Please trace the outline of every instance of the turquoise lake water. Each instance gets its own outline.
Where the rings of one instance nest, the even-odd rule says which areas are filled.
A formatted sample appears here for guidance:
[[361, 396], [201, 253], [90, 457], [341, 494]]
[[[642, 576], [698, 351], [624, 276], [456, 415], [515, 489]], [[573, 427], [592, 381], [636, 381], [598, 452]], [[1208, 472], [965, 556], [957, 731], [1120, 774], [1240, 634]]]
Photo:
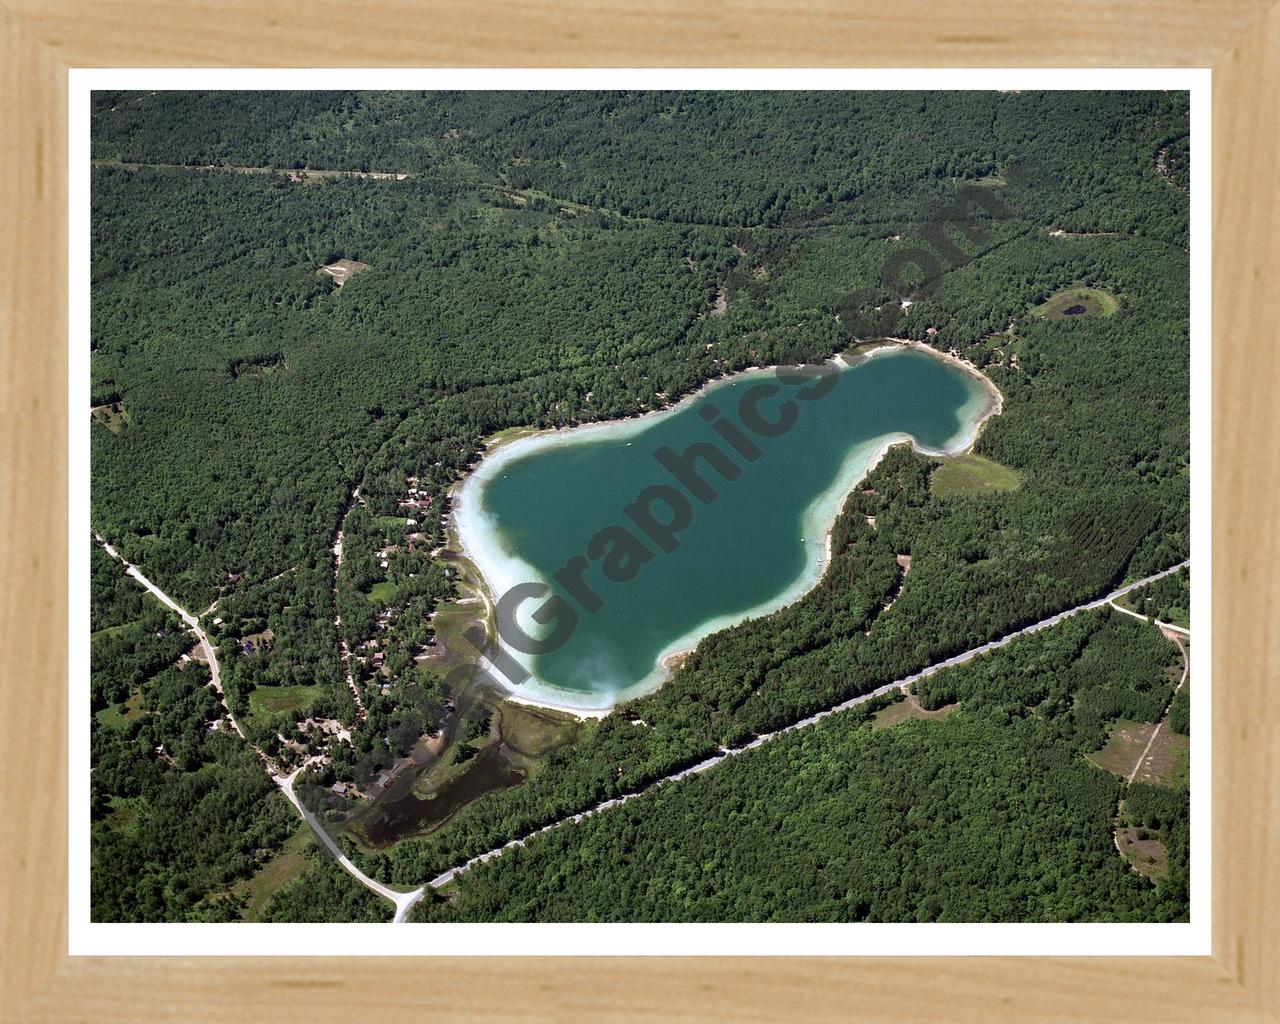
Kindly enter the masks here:
[[[484, 458], [457, 495], [456, 521], [464, 547], [480, 568], [495, 600], [521, 582], [546, 583], [552, 592], [520, 602], [516, 622], [535, 640], [559, 632], [568, 638], [540, 654], [509, 650], [533, 677], [512, 688], [515, 697], [572, 709], [602, 709], [658, 687], [666, 674], [659, 661], [727, 625], [783, 607], [814, 586], [824, 568], [826, 535], [849, 492], [889, 443], [911, 437], [922, 450], [937, 452], [966, 446], [992, 405], [992, 390], [953, 363], [916, 349], [882, 350], [852, 366], [828, 364], [823, 378], [813, 366], [780, 379], [777, 370], [748, 371], [715, 383], [672, 409], [636, 419], [539, 435], [513, 443]], [[721, 455], [691, 460], [682, 470], [680, 456], [698, 442], [711, 442]], [[716, 432], [716, 422], [737, 444]], [[569, 563], [574, 571], [555, 577]]]

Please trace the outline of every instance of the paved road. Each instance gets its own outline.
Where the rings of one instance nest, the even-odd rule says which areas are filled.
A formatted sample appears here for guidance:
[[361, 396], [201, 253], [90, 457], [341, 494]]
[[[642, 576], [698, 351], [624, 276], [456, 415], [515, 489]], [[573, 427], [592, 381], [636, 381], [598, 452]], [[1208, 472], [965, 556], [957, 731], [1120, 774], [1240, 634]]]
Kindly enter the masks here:
[[499, 856], [510, 849], [521, 846], [534, 836], [569, 823], [575, 823], [652, 792], [660, 786], [706, 771], [728, 759], [760, 746], [777, 737], [812, 725], [827, 717], [894, 691], [902, 689], [943, 669], [959, 665], [1004, 646], [1020, 638], [1051, 627], [1079, 613], [1099, 608], [1134, 590], [1172, 574], [1191, 564], [1188, 560], [1109, 593], [1103, 597], [1059, 613], [993, 641], [929, 666], [918, 672], [851, 699], [770, 733], [760, 735], [746, 745], [731, 749], [721, 748], [720, 752], [695, 765], [663, 778], [643, 789], [598, 804], [584, 811], [552, 823], [533, 832], [471, 859], [438, 875], [427, 884], [434, 889], [445, 885], [472, 867]]
[[425, 885], [410, 892], [402, 892], [388, 887], [364, 874], [345, 854], [314, 815], [301, 802], [294, 791], [293, 784], [298, 774], [303, 770], [303, 765], [287, 776], [272, 775], [273, 779], [280, 787], [285, 796], [289, 799], [318, 838], [333, 855], [340, 865], [359, 882], [377, 894], [391, 901], [396, 907], [393, 923], [403, 922], [413, 906], [425, 894]]
[[316, 836], [333, 854], [341, 866], [358, 881], [377, 894], [391, 901], [396, 907], [393, 923], [403, 922], [413, 906], [424, 895], [425, 887], [405, 893], [389, 888], [366, 875], [354, 865], [319, 822], [302, 804], [293, 790], [293, 783], [302, 766], [287, 776], [277, 774], [274, 765], [261, 749], [250, 742], [226, 703], [220, 680], [220, 669], [214, 649], [197, 618], [181, 607], [124, 558], [99, 534], [94, 533], [97, 541], [110, 556], [121, 562], [127, 573], [163, 604], [178, 614], [197, 636], [206, 656], [212, 677], [211, 684], [219, 694], [226, 716], [237, 732], [265, 764], [269, 775], [299, 812]]
[[[719, 752], [699, 763], [663, 778], [641, 790], [602, 802], [586, 810], [557, 821], [469, 860], [440, 874], [425, 885], [406, 893], [394, 890], [372, 879], [355, 866], [313, 815], [303, 806], [293, 790], [293, 782], [301, 768], [286, 776], [270, 774], [318, 838], [335, 857], [340, 865], [359, 882], [396, 905], [395, 923], [403, 922], [412, 908], [423, 896], [427, 888], [440, 888], [474, 866], [494, 858], [544, 832], [591, 817], [654, 791], [658, 787], [706, 771], [730, 758], [760, 746], [778, 736], [808, 727], [829, 716], [906, 687], [943, 669], [959, 665], [1004, 646], [1017, 639], [1051, 627], [1074, 615], [1110, 604], [1127, 593], [1172, 574], [1190, 565], [1188, 560], [1114, 591], [1098, 599], [1061, 612], [995, 640], [929, 666], [918, 672], [890, 683], [772, 732], [758, 736], [749, 743], [733, 749], [721, 748]], [[222, 694], [216, 655], [196, 618], [181, 608], [125, 559], [99, 535], [95, 535], [105, 551], [124, 564], [128, 573], [165, 605], [175, 611], [197, 634], [208, 658], [215, 688]], [[226, 713], [240, 735], [244, 734], [228, 709]]]

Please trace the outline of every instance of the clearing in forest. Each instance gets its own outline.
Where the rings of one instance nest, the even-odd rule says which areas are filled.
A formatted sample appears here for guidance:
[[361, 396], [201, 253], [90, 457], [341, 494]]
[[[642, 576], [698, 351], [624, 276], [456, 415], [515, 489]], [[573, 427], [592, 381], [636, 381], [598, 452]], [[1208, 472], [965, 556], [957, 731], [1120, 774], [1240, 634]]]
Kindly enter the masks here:
[[113, 433], [119, 433], [122, 428], [131, 422], [131, 416], [120, 402], [113, 403], [92, 407], [91, 412], [93, 421], [101, 424]]
[[1167, 850], [1156, 831], [1144, 828], [1132, 827], [1121, 827], [1116, 829], [1115, 838], [1116, 844], [1122, 856], [1137, 873], [1154, 880], [1163, 877], [1167, 872]]
[[531, 766], [532, 762], [576, 741], [582, 731], [592, 727], [572, 715], [504, 700], [497, 708], [497, 733], [503, 743]]
[[309, 871], [308, 850], [314, 846], [310, 830], [305, 824], [300, 823], [293, 835], [286, 841], [278, 852], [261, 866], [253, 875], [236, 883], [232, 890], [233, 894], [244, 899], [241, 915], [243, 920], [253, 922], [260, 921], [272, 896]]
[[286, 712], [301, 715], [309, 712], [310, 708], [322, 695], [323, 687], [317, 684], [297, 684], [297, 685], [263, 686], [253, 689], [249, 695], [250, 716], [256, 719], [265, 719], [272, 715]]
[[340, 288], [354, 275], [368, 269], [370, 265], [362, 262], [344, 258], [332, 262], [321, 267], [320, 272], [329, 274], [333, 278], [337, 288]]
[[370, 603], [386, 607], [398, 604], [401, 598], [401, 587], [397, 584], [388, 580], [383, 580], [372, 585], [369, 591], [363, 594]]
[[1033, 315], [1052, 320], [1059, 320], [1078, 317], [1100, 317], [1111, 316], [1119, 310], [1119, 301], [1111, 294], [1100, 289], [1087, 287], [1073, 287], [1054, 294], [1043, 303], [1030, 310]]
[[1172, 788], [1180, 788], [1189, 785], [1190, 739], [1171, 730], [1167, 720], [1139, 768], [1134, 778], [1135, 782]]
[[142, 717], [145, 713], [142, 708], [142, 694], [140, 690], [134, 690], [125, 702], [111, 705], [98, 711], [95, 716], [98, 722], [105, 726], [123, 730], [132, 722]]
[[960, 494], [975, 494], [1017, 490], [1021, 484], [1021, 476], [1014, 470], [990, 459], [971, 453], [964, 453], [942, 459], [930, 478], [930, 489], [935, 496], [946, 496]]
[[1156, 724], [1122, 719], [1118, 719], [1111, 727], [1107, 741], [1101, 749], [1085, 756], [1094, 764], [1124, 779], [1128, 778], [1156, 728]]
[[947, 716], [959, 708], [959, 703], [954, 703], [935, 710], [926, 710], [919, 702], [914, 693], [908, 693], [904, 699], [895, 702], [877, 712], [872, 719], [872, 729], [877, 730], [889, 727], [911, 719], [939, 719]]

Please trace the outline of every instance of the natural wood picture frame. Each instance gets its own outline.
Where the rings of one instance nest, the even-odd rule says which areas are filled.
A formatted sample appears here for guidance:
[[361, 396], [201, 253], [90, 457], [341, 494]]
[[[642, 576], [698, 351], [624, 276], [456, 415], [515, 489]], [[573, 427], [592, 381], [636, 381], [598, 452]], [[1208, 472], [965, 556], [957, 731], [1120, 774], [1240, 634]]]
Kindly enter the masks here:
[[[1280, 599], [1274, 481], [1280, 477], [1278, 363], [1256, 349], [1280, 320], [1280, 298], [1267, 287], [1280, 259], [1280, 13], [1270, 0], [1232, 0], [1207, 6], [1184, 0], [1114, 6], [1083, 0], [1065, 8], [962, 0], [934, 11], [928, 3], [811, 5], [797, 11], [782, 4], [679, 5], [666, 1], [631, 10], [560, 1], [534, 9], [505, 3], [391, 2], [329, 8], [245, 1], [193, 8], [176, 0], [91, 4], [78, 0], [8, 0], [0, 8], [0, 71], [5, 167], [0, 190], [0, 219], [13, 260], [0, 283], [0, 503], [0, 724], [4, 826], [0, 831], [0, 1002], [5, 1020], [360, 1020], [425, 1017], [458, 1020], [1112, 1020], [1136, 1013], [1163, 1021], [1280, 1021], [1280, 732], [1274, 683], [1280, 664], [1270, 630]], [[69, 958], [67, 952], [66, 724], [67, 720], [67, 71], [74, 66], [536, 66], [1172, 66], [1213, 68], [1214, 563], [1213, 956], [1194, 958], [539, 959]]]

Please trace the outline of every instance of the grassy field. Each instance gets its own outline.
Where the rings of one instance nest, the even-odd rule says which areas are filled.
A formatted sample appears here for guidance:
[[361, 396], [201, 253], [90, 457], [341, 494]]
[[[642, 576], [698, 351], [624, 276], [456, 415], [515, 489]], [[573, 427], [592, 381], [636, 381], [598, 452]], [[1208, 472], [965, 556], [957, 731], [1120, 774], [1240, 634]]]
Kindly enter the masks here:
[[443, 678], [454, 668], [463, 663], [474, 660], [475, 653], [463, 639], [465, 631], [483, 618], [478, 612], [484, 611], [481, 606], [460, 606], [455, 603], [443, 603], [436, 612], [431, 623], [437, 641], [424, 663]]
[[449, 529], [445, 548], [447, 560], [456, 573], [458, 600], [441, 602], [432, 621], [432, 627], [437, 639], [437, 644], [426, 664], [442, 677], [458, 665], [474, 661], [475, 651], [462, 635], [477, 622], [483, 625], [489, 638], [496, 635], [496, 624], [488, 602], [481, 574], [475, 565], [462, 552], [455, 531]]
[[1141, 755], [1156, 726], [1150, 723], [1119, 719], [1112, 724], [1107, 741], [1102, 749], [1086, 756], [1091, 762], [1106, 770], [1126, 779]]
[[1190, 742], [1188, 737], [1180, 735], [1173, 731], [1166, 722], [1133, 781], [1172, 788], [1186, 788], [1189, 784]]
[[252, 922], [260, 920], [263, 911], [272, 896], [306, 871], [309, 867], [306, 852], [313, 844], [312, 834], [305, 824], [300, 823], [298, 829], [283, 845], [279, 851], [250, 878], [237, 883], [232, 892], [246, 897], [246, 904], [242, 912], [243, 920]]
[[374, 585], [366, 595], [367, 599], [372, 603], [384, 605], [392, 605], [398, 603], [400, 595], [400, 587], [389, 581], [382, 581]]
[[510, 749], [529, 758], [539, 758], [556, 749], [576, 741], [581, 730], [587, 727], [586, 723], [570, 715], [547, 709], [533, 707], [506, 700], [498, 707], [497, 714], [498, 726], [502, 739]]
[[141, 691], [134, 691], [125, 703], [112, 705], [97, 712], [96, 718], [100, 724], [113, 728], [122, 728], [128, 723], [140, 718], [144, 713], [141, 708], [142, 696]]
[[887, 728], [913, 719], [929, 720], [943, 718], [957, 710], [960, 703], [953, 704], [931, 711], [924, 709], [919, 703], [914, 694], [909, 694], [903, 699], [895, 702], [877, 712], [872, 719], [872, 729], [877, 730]]
[[1119, 301], [1109, 293], [1100, 289], [1085, 287], [1074, 287], [1057, 293], [1030, 311], [1033, 315], [1052, 320], [1059, 320], [1077, 317], [1111, 316], [1119, 310]]
[[1163, 877], [1167, 872], [1167, 852], [1163, 842], [1157, 837], [1159, 833], [1151, 830], [1128, 827], [1121, 827], [1116, 830], [1116, 841], [1122, 856], [1139, 874], [1154, 880]]
[[117, 635], [130, 629], [137, 625], [137, 620], [108, 627], [95, 631], [90, 634], [90, 638], [91, 642], [98, 639]]
[[323, 688], [317, 684], [304, 685], [259, 687], [249, 693], [250, 716], [271, 715], [283, 712], [307, 712], [323, 692]]
[[975, 454], [961, 454], [943, 460], [930, 477], [930, 486], [933, 494], [942, 497], [954, 495], [975, 494], [1017, 490], [1021, 485], [1021, 476], [1015, 471], [997, 462]]
[[104, 816], [103, 823], [108, 830], [116, 832], [135, 832], [139, 822], [138, 818], [137, 805], [142, 801], [141, 797], [127, 798], [115, 796], [110, 799], [110, 811]]

